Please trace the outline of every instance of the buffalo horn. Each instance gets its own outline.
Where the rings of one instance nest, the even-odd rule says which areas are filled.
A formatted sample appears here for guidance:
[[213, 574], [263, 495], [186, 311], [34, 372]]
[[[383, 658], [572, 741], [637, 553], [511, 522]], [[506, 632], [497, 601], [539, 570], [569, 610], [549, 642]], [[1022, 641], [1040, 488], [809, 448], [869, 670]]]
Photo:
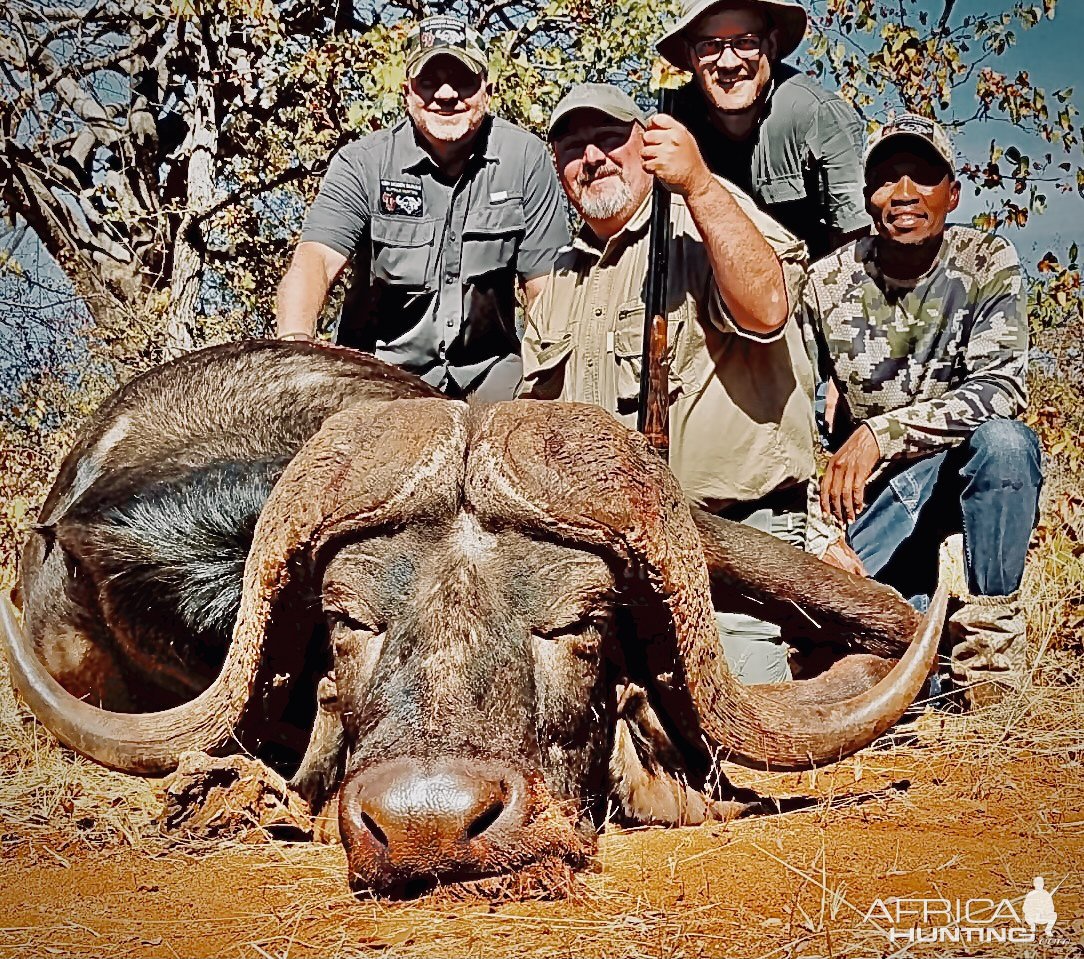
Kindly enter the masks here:
[[7, 596], [0, 605], [0, 626], [6, 634], [12, 678], [33, 713], [64, 743], [104, 765], [127, 772], [152, 775], [172, 770], [185, 750], [224, 752], [235, 742], [235, 732], [255, 688], [265, 640], [279, 598], [303, 556], [315, 554], [329, 539], [397, 522], [413, 514], [453, 509], [460, 496], [466, 428], [466, 406], [434, 399], [365, 402], [332, 416], [291, 462], [271, 494], [257, 524], [253, 545], [246, 563], [241, 607], [230, 648], [219, 676], [199, 697], [172, 709], [146, 714], [118, 713], [100, 709], [69, 694], [41, 665]]
[[874, 687], [839, 701], [816, 706], [801, 694], [799, 684], [758, 687], [742, 686], [730, 673], [719, 645], [703, 546], [689, 508], [674, 477], [641, 437], [621, 426], [606, 412], [590, 406], [534, 402], [498, 405], [484, 411], [476, 428], [467, 467], [466, 495], [480, 515], [515, 519], [543, 536], [603, 548], [624, 559], [631, 571], [646, 580], [668, 607], [676, 635], [678, 656], [701, 727], [738, 762], [758, 768], [805, 769], [835, 761], [864, 747], [894, 723], [913, 700], [934, 663], [947, 601], [939, 592], [902, 660]]

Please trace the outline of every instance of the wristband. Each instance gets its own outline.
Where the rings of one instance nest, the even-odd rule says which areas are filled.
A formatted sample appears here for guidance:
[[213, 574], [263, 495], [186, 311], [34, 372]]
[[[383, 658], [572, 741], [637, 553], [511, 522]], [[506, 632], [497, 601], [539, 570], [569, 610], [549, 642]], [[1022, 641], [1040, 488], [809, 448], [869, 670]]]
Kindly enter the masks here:
[[300, 331], [293, 331], [280, 334], [276, 337], [278, 340], [285, 341], [300, 339], [305, 341], [314, 342], [314, 338], [312, 334]]

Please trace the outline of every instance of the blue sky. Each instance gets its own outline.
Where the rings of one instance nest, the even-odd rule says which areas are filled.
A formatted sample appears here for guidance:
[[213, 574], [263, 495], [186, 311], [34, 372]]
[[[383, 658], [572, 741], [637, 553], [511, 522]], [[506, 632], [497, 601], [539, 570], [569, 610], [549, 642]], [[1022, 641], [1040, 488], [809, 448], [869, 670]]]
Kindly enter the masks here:
[[[1084, 71], [1081, 67], [1084, 41], [1084, 0], [1060, 0], [1054, 21], [1044, 20], [1030, 31], [1017, 31], [1018, 41], [1016, 47], [994, 62], [995, 68], [1011, 77], [1026, 69], [1033, 83], [1046, 89], [1049, 101], [1055, 89], [1074, 87], [1074, 102], [1084, 111]], [[1033, 216], [1026, 229], [1006, 233], [1017, 245], [1025, 262], [1033, 263], [1048, 249], [1063, 253], [1071, 244], [1084, 238], [1084, 201], [1077, 192], [1062, 194], [1051, 189], [1047, 191], [1048, 210], [1040, 216]], [[1048, 152], [1049, 145], [1015, 135], [1013, 128], [1002, 122], [976, 122], [967, 126], [957, 138], [957, 151], [971, 158], [984, 157], [992, 138], [1006, 145], [1014, 143], [1023, 151], [1034, 158]], [[990, 6], [1002, 6], [974, 0], [958, 0], [951, 22], [959, 23], [965, 15], [982, 12]], [[974, 187], [965, 187], [961, 210], [964, 219], [984, 208], [981, 199], [974, 198]], [[1084, 164], [1080, 146], [1068, 158], [1076, 167]], [[955, 108], [964, 114], [973, 104], [960, 101]], [[940, 3], [929, 3], [930, 8], [940, 9]], [[1062, 158], [1055, 154], [1055, 163]]]

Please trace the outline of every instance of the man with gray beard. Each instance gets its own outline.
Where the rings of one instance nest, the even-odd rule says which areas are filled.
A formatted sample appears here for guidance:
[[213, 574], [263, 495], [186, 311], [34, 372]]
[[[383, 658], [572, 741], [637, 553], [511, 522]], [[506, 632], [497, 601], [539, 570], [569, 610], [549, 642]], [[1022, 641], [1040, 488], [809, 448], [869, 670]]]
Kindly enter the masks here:
[[491, 400], [510, 399], [520, 379], [520, 354], [516, 315], [516, 280], [530, 303], [568, 237], [566, 207], [544, 144], [537, 137], [487, 112], [492, 88], [487, 79], [488, 59], [478, 33], [456, 18], [436, 15], [422, 21], [408, 37], [404, 94], [407, 118], [346, 146], [335, 157], [308, 214], [293, 261], [278, 290], [277, 327], [280, 338], [312, 338], [330, 287], [352, 260], [353, 278], [340, 318], [336, 342], [365, 350], [414, 373], [455, 398], [473, 394]]
[[[584, 223], [571, 248], [561, 254], [546, 285], [530, 311], [523, 343], [524, 381], [520, 396], [587, 403], [604, 407], [633, 429], [636, 423], [645, 315], [644, 288], [648, 267], [648, 239], [653, 179], [657, 177], [671, 193], [671, 225], [667, 292], [670, 404], [670, 465], [689, 498], [699, 506], [806, 547], [807, 485], [814, 472], [813, 373], [792, 313], [800, 299], [806, 258], [804, 245], [757, 208], [749, 197], [709, 171], [690, 132], [670, 116], [658, 114], [648, 119], [629, 96], [610, 84], [583, 84], [573, 88], [556, 107], [548, 128], [561, 184]], [[747, 682], [772, 682], [791, 678], [787, 654], [776, 627], [737, 614], [717, 614], [723, 645], [737, 675]]]

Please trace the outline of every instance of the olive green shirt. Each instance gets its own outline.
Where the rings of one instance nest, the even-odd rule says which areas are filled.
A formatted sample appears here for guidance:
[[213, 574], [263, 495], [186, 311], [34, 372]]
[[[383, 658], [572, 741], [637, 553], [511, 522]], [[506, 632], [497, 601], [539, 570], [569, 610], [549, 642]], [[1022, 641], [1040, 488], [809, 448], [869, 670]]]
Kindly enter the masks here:
[[710, 169], [750, 194], [767, 213], [807, 244], [811, 259], [815, 261], [830, 251], [834, 235], [850, 233], [870, 226], [863, 195], [862, 153], [865, 136], [860, 118], [852, 106], [788, 64], [776, 64], [757, 128], [747, 140], [733, 141], [711, 124], [711, 109], [694, 80], [677, 92], [673, 115], [691, 130]]
[[[813, 374], [794, 319], [769, 337], [741, 330], [730, 318], [715, 283], [707, 251], [683, 199], [672, 197], [667, 301], [670, 368], [670, 465], [691, 501], [715, 511], [737, 502], [751, 502], [777, 489], [808, 479], [814, 472]], [[588, 403], [605, 407], [630, 428], [635, 428], [644, 328], [650, 196], [621, 231], [599, 249], [587, 228], [559, 258], [528, 319], [523, 345], [524, 379], [520, 396]], [[782, 263], [790, 308], [799, 302], [804, 279], [805, 248], [733, 186], [722, 181], [765, 236]]]

